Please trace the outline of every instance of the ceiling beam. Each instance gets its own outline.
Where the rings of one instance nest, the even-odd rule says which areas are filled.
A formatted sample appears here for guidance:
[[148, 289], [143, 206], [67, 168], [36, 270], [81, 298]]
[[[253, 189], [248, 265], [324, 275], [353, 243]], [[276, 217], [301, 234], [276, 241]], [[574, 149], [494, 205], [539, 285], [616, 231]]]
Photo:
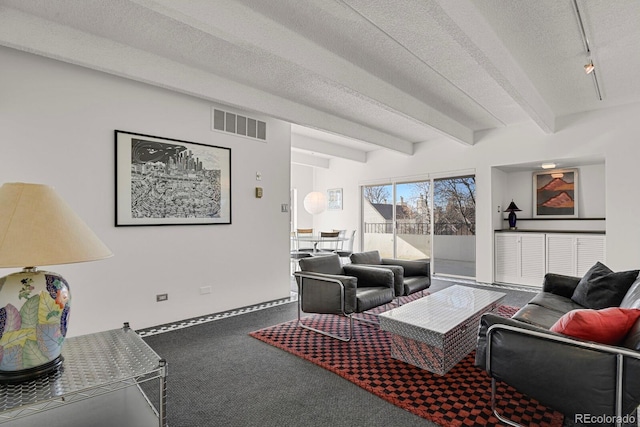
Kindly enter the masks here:
[[298, 149], [346, 159], [362, 163], [366, 163], [366, 159], [367, 153], [364, 151], [332, 143], [303, 135], [292, 133], [291, 138], [291, 146]]
[[441, 20], [443, 27], [449, 28], [449, 33], [476, 61], [481, 68], [493, 78], [496, 82], [528, 115], [545, 133], [555, 133], [555, 115], [527, 75], [483, 16], [474, 5], [474, 0], [434, 0], [439, 6], [432, 11], [436, 19]]
[[402, 154], [413, 155], [413, 143], [383, 132], [323, 111], [318, 110], [202, 70], [172, 61], [164, 57], [62, 25], [13, 9], [1, 7], [0, 20], [0, 45], [17, 49], [152, 85], [245, 110], [265, 114], [278, 119], [328, 131], [337, 134], [368, 142]]
[[292, 150], [291, 155], [291, 163], [296, 164], [307, 166], [316, 167], [325, 169], [329, 169], [330, 165], [330, 159], [299, 152]]
[[[457, 141], [472, 145], [474, 141], [473, 130], [465, 126], [427, 104], [357, 66], [348, 60], [328, 50], [297, 33], [245, 6], [238, 3], [230, 2], [215, 12], [204, 17], [199, 14], [203, 9], [198, 3], [207, 1], [176, 2], [171, 0], [129, 0], [135, 3], [193, 27], [203, 32], [250, 50], [258, 49], [263, 52], [280, 58], [319, 76], [364, 101], [410, 120], [427, 128], [448, 136]], [[236, 25], [238, 15], [254, 24], [249, 27]]]

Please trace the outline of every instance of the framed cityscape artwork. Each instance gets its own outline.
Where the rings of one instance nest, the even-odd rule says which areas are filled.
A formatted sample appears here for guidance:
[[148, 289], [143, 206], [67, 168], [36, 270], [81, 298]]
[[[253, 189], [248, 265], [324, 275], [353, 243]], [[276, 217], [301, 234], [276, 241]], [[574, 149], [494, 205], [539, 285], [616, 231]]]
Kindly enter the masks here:
[[343, 208], [342, 195], [342, 188], [331, 189], [327, 190], [327, 210], [340, 210]]
[[533, 177], [533, 193], [534, 201], [533, 206], [534, 210], [533, 215], [534, 218], [578, 218], [578, 169], [564, 169], [560, 170], [534, 172]]
[[231, 224], [231, 149], [227, 148], [116, 130], [115, 135], [115, 159], [116, 191], [115, 226], [172, 225]]

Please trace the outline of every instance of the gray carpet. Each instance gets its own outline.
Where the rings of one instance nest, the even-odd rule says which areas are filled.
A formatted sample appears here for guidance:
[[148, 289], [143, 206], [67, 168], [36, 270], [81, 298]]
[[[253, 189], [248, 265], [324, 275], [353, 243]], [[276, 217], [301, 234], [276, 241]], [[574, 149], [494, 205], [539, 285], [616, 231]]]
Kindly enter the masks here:
[[[162, 357], [168, 361], [168, 385], [167, 416], [171, 427], [226, 426], [320, 426], [366, 426], [371, 427], [434, 426], [434, 424], [392, 405], [342, 378], [309, 362], [250, 337], [248, 332], [294, 319], [296, 315], [296, 303], [286, 304], [173, 331], [145, 337], [145, 341]], [[508, 294], [504, 305], [523, 305], [534, 294], [515, 290], [504, 290]], [[454, 283], [436, 280], [429, 291], [433, 292]], [[150, 395], [155, 391], [145, 387]]]

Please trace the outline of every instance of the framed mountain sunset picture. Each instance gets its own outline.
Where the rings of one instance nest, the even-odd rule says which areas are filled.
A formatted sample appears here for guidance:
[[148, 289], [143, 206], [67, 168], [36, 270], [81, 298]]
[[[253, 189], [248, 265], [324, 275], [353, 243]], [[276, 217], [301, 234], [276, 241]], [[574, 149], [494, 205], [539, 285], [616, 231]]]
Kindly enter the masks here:
[[565, 169], [560, 170], [534, 172], [533, 177], [533, 195], [534, 199], [533, 208], [533, 218], [578, 218], [578, 169]]

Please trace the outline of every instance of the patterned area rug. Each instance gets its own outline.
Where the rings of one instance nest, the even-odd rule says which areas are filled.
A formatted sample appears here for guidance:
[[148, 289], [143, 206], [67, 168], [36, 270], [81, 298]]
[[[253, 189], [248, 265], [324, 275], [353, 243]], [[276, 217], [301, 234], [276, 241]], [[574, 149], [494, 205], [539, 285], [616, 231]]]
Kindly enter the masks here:
[[[295, 320], [249, 333], [253, 337], [298, 356], [339, 375], [387, 401], [408, 411], [443, 426], [494, 426], [503, 425], [492, 415], [490, 399], [490, 380], [488, 374], [474, 366], [474, 353], [470, 354], [445, 375], [437, 375], [390, 357], [390, 335], [376, 326], [354, 321], [354, 338], [349, 342], [344, 342], [298, 327]], [[497, 405], [502, 414], [523, 425], [532, 426], [562, 426], [562, 415], [547, 408], [506, 386], [499, 384]], [[305, 323], [313, 327], [347, 336], [348, 320], [342, 317], [327, 315], [313, 315], [304, 319]], [[516, 308], [501, 306], [499, 314], [509, 316], [515, 312]]]

